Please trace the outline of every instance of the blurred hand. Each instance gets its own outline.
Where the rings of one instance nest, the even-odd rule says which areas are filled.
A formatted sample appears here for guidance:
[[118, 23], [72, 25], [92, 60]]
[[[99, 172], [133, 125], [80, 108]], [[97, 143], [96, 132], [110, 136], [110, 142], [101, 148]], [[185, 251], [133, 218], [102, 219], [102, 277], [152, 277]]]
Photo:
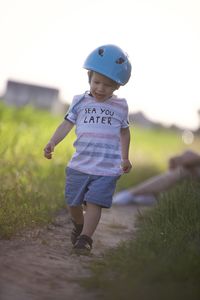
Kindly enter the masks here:
[[132, 165], [130, 161], [128, 160], [130, 159], [124, 159], [123, 161], [122, 159], [121, 166], [121, 167], [124, 173], [129, 173], [132, 167]]
[[44, 151], [44, 157], [48, 158], [46, 159], [51, 159], [52, 157], [52, 152], [54, 152], [55, 144], [55, 143], [51, 141], [45, 146]]

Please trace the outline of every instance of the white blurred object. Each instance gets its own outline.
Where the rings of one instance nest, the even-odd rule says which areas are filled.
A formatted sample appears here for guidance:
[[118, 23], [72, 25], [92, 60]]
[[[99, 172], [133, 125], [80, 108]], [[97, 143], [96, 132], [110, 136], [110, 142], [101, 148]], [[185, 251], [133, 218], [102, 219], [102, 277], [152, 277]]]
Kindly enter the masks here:
[[153, 195], [136, 195], [138, 196], [134, 196], [134, 199], [132, 203], [144, 205], [153, 205], [156, 201], [156, 197]]
[[192, 131], [188, 130], [184, 130], [182, 134], [182, 139], [185, 144], [189, 144], [188, 145], [193, 143], [194, 141], [194, 133], [193, 135]]
[[133, 194], [126, 190], [125, 190], [123, 191], [122, 191], [114, 195], [113, 200], [112, 204], [113, 203], [114, 204], [121, 205], [125, 205], [132, 202], [133, 198]]
[[156, 201], [156, 197], [153, 195], [135, 195], [129, 191], [128, 190], [124, 190], [114, 195], [113, 200], [113, 204], [116, 205], [122, 205], [133, 204], [150, 205], [154, 204]]

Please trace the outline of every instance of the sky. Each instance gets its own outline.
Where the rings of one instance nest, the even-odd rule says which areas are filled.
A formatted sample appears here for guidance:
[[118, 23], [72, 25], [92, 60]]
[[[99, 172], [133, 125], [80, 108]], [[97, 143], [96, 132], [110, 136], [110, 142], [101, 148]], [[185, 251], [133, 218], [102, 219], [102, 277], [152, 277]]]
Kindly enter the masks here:
[[127, 53], [132, 64], [132, 75], [128, 84], [122, 87], [117, 91], [118, 95], [126, 98], [131, 112], [143, 111], [150, 120], [162, 122], [166, 125], [174, 124], [189, 129], [196, 129], [199, 125], [199, 117], [197, 112], [200, 108], [200, 0], [194, 0], [97, 0], [0, 0], [0, 94], [4, 93], [8, 79], [15, 80], [58, 88], [63, 101], [70, 103], [74, 95], [82, 93], [89, 88], [86, 71], [82, 67], [85, 59], [91, 51], [101, 45], [108, 44], [114, 44], [120, 47]]

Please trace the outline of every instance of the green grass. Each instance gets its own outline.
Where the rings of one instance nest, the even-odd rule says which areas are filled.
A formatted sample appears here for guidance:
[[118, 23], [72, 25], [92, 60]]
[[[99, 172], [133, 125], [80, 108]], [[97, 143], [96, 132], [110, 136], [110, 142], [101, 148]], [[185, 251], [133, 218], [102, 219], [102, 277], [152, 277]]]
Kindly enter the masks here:
[[123, 299], [148, 300], [166, 300], [170, 299], [175, 300], [179, 299], [186, 300], [190, 299], [195, 300], [200, 299], [200, 286], [199, 288], [200, 277], [200, 184], [195, 182], [185, 182], [161, 196], [157, 205], [153, 208], [141, 214], [137, 224], [137, 231], [134, 235], [132, 240], [122, 244], [119, 247], [108, 252], [102, 260], [95, 262], [92, 266], [92, 277], [84, 281], [84, 285], [89, 288], [95, 289], [100, 295], [100, 299], [119, 300]]
[[[149, 300], [188, 299], [195, 300], [200, 299], [199, 283], [200, 279], [200, 223], [199, 219], [200, 211], [200, 183], [188, 182], [178, 186], [166, 194], [161, 195], [158, 203], [154, 208], [140, 214], [137, 225], [137, 231], [132, 240], [106, 253], [103, 259], [92, 264], [93, 276], [83, 283], [88, 287], [100, 292], [101, 299], [122, 299]], [[29, 106], [22, 108], [7, 107], [0, 102], [0, 165], [0, 238], [8, 238], [21, 229], [48, 223], [54, 218], [54, 213], [60, 208], [64, 206], [64, 193], [65, 167], [73, 152], [74, 130], [56, 149], [53, 160], [48, 160], [43, 157], [43, 148], [60, 122], [64, 117], [56, 117], [47, 112], [37, 110]], [[132, 186], [153, 175], [160, 173], [167, 168], [167, 161], [170, 156], [179, 153], [189, 147], [182, 142], [181, 135], [170, 130], [144, 129], [133, 126], [131, 130], [131, 141], [130, 156], [133, 163], [133, 169], [131, 173], [121, 177], [117, 186], [118, 191]], [[188, 148], [196, 150], [200, 150], [200, 138], [196, 137], [194, 143]]]
[[20, 109], [4, 106], [1, 102], [0, 107], [0, 136], [1, 140], [0, 149], [0, 162], [1, 166], [0, 171], [0, 237], [8, 238], [15, 232], [23, 228], [37, 225], [49, 222], [52, 219], [54, 212], [64, 205], [64, 193], [63, 191], [65, 164], [72, 154], [73, 146], [74, 133], [70, 134], [68, 145], [64, 142], [56, 149], [53, 161], [47, 160], [43, 157], [43, 149], [50, 137], [62, 118], [53, 116], [46, 112], [27, 107]]
[[[57, 146], [52, 160], [48, 160], [43, 157], [43, 149], [52, 134], [62, 120], [64, 116], [54, 116], [47, 112], [38, 110], [28, 106], [21, 108], [9, 107], [0, 102], [0, 170], [0, 237], [8, 238], [17, 231], [24, 228], [44, 224], [51, 221], [54, 215], [54, 212], [64, 206], [64, 191], [65, 167], [71, 156], [74, 150], [73, 143], [75, 136], [73, 130], [64, 141]], [[176, 152], [180, 152], [187, 147], [182, 142], [180, 135], [169, 130], [154, 130], [142, 129], [138, 127], [132, 127], [131, 132], [132, 138], [130, 152], [130, 156], [133, 163], [133, 169], [130, 174], [122, 176], [117, 185], [117, 190], [125, 189], [153, 175], [160, 173], [166, 168], [167, 158]], [[200, 139], [196, 138], [194, 143], [190, 148], [200, 149]]]

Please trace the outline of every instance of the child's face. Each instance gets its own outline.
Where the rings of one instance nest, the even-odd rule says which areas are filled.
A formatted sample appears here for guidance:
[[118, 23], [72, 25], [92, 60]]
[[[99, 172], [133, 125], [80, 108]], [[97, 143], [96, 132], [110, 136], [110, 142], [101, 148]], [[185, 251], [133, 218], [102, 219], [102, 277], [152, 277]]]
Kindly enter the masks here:
[[93, 97], [95, 97], [97, 101], [101, 102], [105, 101], [110, 97], [112, 96], [113, 92], [119, 88], [119, 85], [112, 80], [98, 73], [94, 72], [93, 72], [91, 77], [90, 80], [90, 91]]

